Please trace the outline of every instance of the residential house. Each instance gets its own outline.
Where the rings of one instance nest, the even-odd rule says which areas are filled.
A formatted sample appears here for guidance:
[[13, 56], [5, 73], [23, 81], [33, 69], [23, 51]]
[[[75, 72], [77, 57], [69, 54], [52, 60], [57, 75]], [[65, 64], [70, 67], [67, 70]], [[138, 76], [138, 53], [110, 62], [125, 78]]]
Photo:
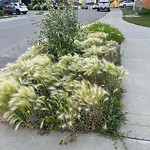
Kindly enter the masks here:
[[115, 8], [119, 7], [120, 2], [124, 1], [122, 0], [113, 0], [115, 1], [111, 3], [110, 6], [111, 8]]
[[142, 7], [145, 8], [149, 8], [150, 10], [150, 0], [142, 0]]

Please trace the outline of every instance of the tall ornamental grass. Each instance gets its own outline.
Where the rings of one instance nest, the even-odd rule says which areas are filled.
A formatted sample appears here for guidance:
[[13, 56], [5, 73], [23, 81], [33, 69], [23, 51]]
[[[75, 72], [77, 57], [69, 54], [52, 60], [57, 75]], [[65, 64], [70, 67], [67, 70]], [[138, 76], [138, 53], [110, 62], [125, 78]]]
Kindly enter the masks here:
[[122, 111], [121, 97], [122, 93], [122, 88], [121, 83], [124, 77], [128, 73], [120, 65], [120, 56], [118, 48], [118, 44], [123, 40], [123, 36], [117, 29], [106, 24], [96, 23], [79, 28], [76, 22], [74, 11], [71, 7], [68, 9], [62, 5], [53, 12], [50, 5], [49, 13], [42, 22], [42, 28], [38, 43], [35, 44], [13, 64], [8, 64], [7, 67], [2, 69], [0, 75], [0, 112], [3, 119], [9, 122], [16, 129], [21, 125], [38, 129], [43, 131], [71, 131], [76, 132], [80, 131], [85, 132], [97, 132], [112, 135], [118, 132], [120, 126], [125, 120], [125, 115]]

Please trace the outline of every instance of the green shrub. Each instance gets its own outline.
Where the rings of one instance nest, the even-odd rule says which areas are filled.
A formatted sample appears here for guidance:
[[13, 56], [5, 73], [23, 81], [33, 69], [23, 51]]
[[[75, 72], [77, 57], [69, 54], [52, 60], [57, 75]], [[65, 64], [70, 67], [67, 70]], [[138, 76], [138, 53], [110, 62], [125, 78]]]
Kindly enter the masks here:
[[145, 9], [143, 8], [139, 13], [140, 16], [148, 16], [149, 18], [150, 14], [150, 9]]
[[28, 4], [27, 8], [29, 9], [27, 10], [33, 10], [33, 5], [32, 4]]
[[40, 44], [42, 44], [43, 48], [43, 49], [46, 53], [53, 54], [57, 60], [58, 58], [59, 57], [68, 54], [73, 54], [78, 51], [74, 48], [74, 42], [75, 38], [78, 33], [79, 27], [77, 21], [75, 10], [70, 6], [66, 6], [66, 5], [60, 3], [57, 7], [57, 9], [54, 8], [56, 7], [50, 6], [49, 7], [49, 12], [45, 17], [45, 19], [41, 21], [41, 23], [39, 27], [41, 28], [40, 37], [39, 35]]
[[4, 11], [2, 10], [0, 10], [0, 16], [4, 16]]
[[36, 4], [33, 6], [33, 10], [41, 10], [42, 9], [40, 5], [41, 4]]
[[85, 28], [87, 31], [88, 32], [106, 32], [104, 33], [108, 34], [107, 40], [112, 40], [118, 42], [120, 44], [124, 39], [123, 35], [121, 34], [119, 30], [108, 24], [100, 23], [94, 23], [90, 25], [85, 27]]

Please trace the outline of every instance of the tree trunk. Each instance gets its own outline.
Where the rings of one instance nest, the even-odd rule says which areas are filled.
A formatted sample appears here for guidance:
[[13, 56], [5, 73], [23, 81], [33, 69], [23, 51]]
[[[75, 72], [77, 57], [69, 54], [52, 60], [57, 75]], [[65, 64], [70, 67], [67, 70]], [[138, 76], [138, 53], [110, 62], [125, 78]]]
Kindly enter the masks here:
[[138, 13], [142, 8], [142, 0], [134, 0], [134, 7], [135, 15], [138, 15]]

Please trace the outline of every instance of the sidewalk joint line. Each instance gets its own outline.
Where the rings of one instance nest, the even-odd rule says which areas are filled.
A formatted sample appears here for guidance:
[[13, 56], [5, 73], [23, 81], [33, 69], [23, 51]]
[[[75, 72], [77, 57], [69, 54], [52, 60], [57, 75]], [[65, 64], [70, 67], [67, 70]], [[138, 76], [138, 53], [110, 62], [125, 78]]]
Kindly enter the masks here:
[[125, 138], [133, 140], [141, 141], [150, 142], [150, 139], [143, 138], [139, 138], [135, 137], [124, 136]]

